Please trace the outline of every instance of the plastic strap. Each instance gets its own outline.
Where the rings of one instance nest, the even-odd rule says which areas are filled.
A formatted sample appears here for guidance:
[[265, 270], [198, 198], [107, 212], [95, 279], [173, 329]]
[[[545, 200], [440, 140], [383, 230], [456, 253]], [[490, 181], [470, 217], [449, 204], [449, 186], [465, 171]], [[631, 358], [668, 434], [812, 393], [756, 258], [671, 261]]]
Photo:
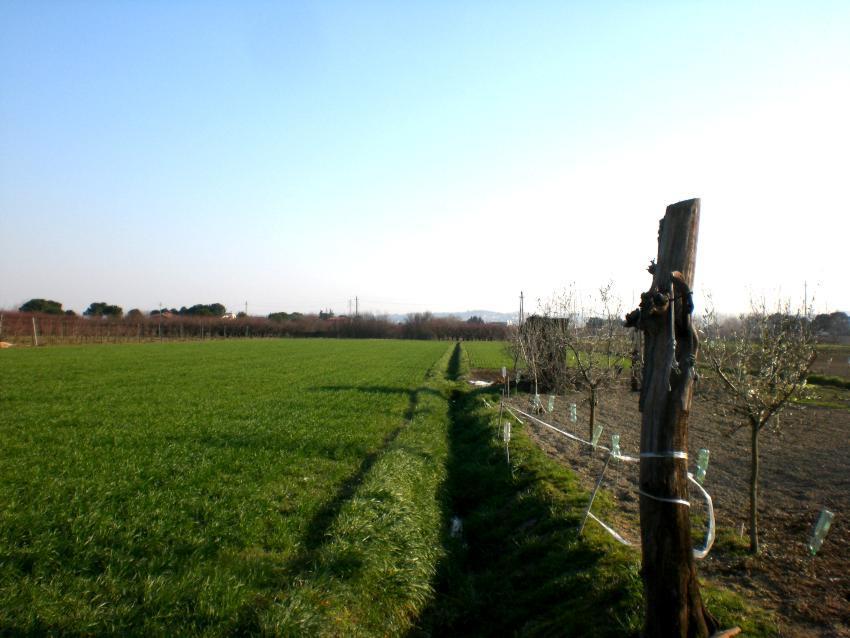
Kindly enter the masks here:
[[641, 452], [640, 455], [641, 458], [667, 458], [688, 459], [688, 454], [684, 451], [668, 451], [664, 452]]
[[598, 518], [591, 512], [588, 512], [588, 517], [595, 521], [600, 525], [614, 538], [619, 542], [624, 545], [630, 546], [633, 545], [629, 541], [625, 539], [614, 530]]
[[[516, 412], [571, 439], [589, 446], [594, 447], [592, 443], [554, 426], [515, 407]], [[638, 458], [625, 455], [612, 454], [611, 457], [617, 460], [628, 462], [639, 462]], [[600, 445], [596, 445], [595, 447], [611, 453], [610, 448]], [[510, 408], [505, 407], [513, 416], [519, 420], [513, 413]]]
[[524, 425], [524, 422], [518, 417], [516, 415], [509, 407], [505, 405], [504, 407], [507, 412], [521, 425]]
[[639, 494], [660, 502], [664, 502], [674, 504], [678, 504], [690, 507], [689, 501], [683, 499], [669, 498], [659, 497], [648, 493], [640, 489], [638, 489]]
[[626, 455], [612, 454], [612, 458], [623, 461], [628, 462], [638, 462], [640, 458], [633, 457]]
[[[517, 412], [567, 437], [581, 443], [588, 445], [592, 445], [592, 444], [574, 435], [549, 424], [533, 416], [518, 409], [516, 409]], [[596, 446], [605, 450], [609, 449], [602, 446]]]
[[701, 484], [697, 481], [691, 473], [688, 473], [688, 478], [700, 491], [706, 502], [709, 518], [708, 523], [708, 527], [705, 544], [703, 548], [699, 549], [693, 548], [693, 556], [698, 559], [702, 559], [706, 557], [710, 551], [715, 540], [715, 519], [712, 499], [708, 493]]

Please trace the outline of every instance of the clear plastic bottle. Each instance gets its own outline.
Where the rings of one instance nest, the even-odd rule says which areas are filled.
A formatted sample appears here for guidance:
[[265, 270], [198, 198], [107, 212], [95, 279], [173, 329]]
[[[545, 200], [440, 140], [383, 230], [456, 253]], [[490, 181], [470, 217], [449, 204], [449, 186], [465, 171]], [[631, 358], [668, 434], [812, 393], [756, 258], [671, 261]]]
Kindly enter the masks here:
[[550, 395], [548, 399], [547, 411], [551, 414], [554, 410], [554, 405], [555, 397], [554, 395]]
[[620, 434], [613, 434], [611, 438], [611, 455], [616, 457], [621, 455], [620, 444]]
[[820, 513], [819, 517], [812, 533], [812, 536], [808, 545], [808, 549], [813, 557], [820, 548], [830, 528], [834, 513], [824, 508]]
[[603, 426], [597, 424], [594, 427], [592, 439], [591, 443], [594, 448], [596, 447], [601, 436], [603, 430]]
[[571, 403], [570, 406], [570, 421], [574, 423], [577, 422], [577, 407], [575, 403]]
[[710, 453], [708, 449], [703, 448], [699, 450], [697, 460], [697, 469], [695, 478], [698, 483], [702, 484], [705, 478], [706, 473], [709, 461], [709, 455]]

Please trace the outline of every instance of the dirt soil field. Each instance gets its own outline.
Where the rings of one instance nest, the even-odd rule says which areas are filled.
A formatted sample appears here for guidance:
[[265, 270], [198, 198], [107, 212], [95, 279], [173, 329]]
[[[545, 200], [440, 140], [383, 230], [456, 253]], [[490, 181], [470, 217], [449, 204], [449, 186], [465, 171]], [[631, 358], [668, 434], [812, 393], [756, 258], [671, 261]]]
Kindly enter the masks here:
[[842, 345], [820, 345], [818, 351], [818, 356], [811, 371], [815, 373], [841, 377], [850, 379], [850, 346]]
[[[689, 438], [689, 466], [692, 472], [699, 448], [710, 449], [710, 461], [704, 485], [714, 501], [717, 524], [717, 542], [707, 558], [697, 563], [701, 576], [740, 592], [748, 600], [775, 613], [780, 636], [850, 636], [850, 422], [850, 391], [837, 398], [840, 407], [792, 406], [779, 416], [779, 430], [761, 432], [760, 529], [762, 552], [754, 558], [748, 554], [748, 526], [749, 429], [730, 432], [737, 419], [709, 384], [699, 383], [691, 414]], [[637, 395], [622, 385], [602, 395], [597, 419], [605, 428], [599, 443], [610, 446], [611, 434], [620, 434], [622, 454], [638, 456], [640, 424]], [[615, 498], [618, 507], [607, 522], [629, 540], [639, 541], [637, 464], [611, 463], [602, 486]], [[530, 428], [544, 451], [573, 468], [591, 490], [602, 468], [604, 455], [599, 451], [591, 458], [588, 448], [540, 425]], [[575, 393], [555, 398], [555, 412], [541, 418], [581, 437], [587, 439], [588, 406], [584, 394]], [[806, 544], [822, 507], [835, 513], [833, 525], [817, 556], [811, 557]], [[704, 534], [704, 507], [698, 506], [700, 498], [694, 489], [691, 493], [697, 536]], [[511, 398], [514, 405], [528, 412], [528, 395]], [[568, 413], [569, 403], [577, 403], [578, 421], [570, 424]]]

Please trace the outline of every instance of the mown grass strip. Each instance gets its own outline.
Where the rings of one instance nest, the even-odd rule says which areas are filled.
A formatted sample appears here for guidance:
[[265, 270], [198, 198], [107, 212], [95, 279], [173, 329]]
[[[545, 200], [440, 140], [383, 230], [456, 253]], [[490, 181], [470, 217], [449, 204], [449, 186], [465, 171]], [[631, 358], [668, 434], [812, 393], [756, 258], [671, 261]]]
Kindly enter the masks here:
[[482, 369], [497, 370], [504, 366], [511, 370], [514, 363], [513, 357], [509, 351], [509, 343], [506, 341], [471, 341], [464, 342], [463, 351], [463, 356], [468, 367], [474, 369]]
[[280, 599], [264, 614], [260, 627], [264, 633], [291, 635], [336, 635], [355, 636], [400, 635], [405, 633], [432, 597], [432, 581], [444, 552], [440, 542], [442, 512], [437, 497], [445, 476], [445, 460], [447, 452], [448, 398], [449, 384], [444, 377], [452, 351], [450, 349], [431, 371], [423, 385], [410, 391], [410, 418], [387, 443], [361, 483], [341, 508], [319, 544], [296, 562], [297, 568]]

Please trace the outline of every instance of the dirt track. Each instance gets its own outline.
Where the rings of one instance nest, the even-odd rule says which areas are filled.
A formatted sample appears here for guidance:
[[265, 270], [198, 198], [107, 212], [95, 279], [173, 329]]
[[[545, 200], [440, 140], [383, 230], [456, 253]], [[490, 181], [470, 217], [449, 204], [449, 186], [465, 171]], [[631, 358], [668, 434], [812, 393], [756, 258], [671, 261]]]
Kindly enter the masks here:
[[[698, 564], [701, 575], [741, 592], [748, 600], [776, 612], [781, 636], [850, 636], [850, 409], [794, 406], [780, 415], [779, 431], [762, 431], [761, 440], [760, 518], [762, 553], [754, 558], [746, 552], [748, 532], [749, 429], [729, 434], [736, 419], [711, 388], [704, 385], [697, 390], [690, 421], [689, 457], [694, 460], [700, 447], [709, 448], [711, 455], [705, 486], [714, 500], [719, 539], [709, 556]], [[636, 395], [623, 386], [603, 395], [598, 420], [604, 427], [601, 443], [609, 446], [611, 433], [620, 433], [622, 453], [636, 455], [639, 450], [639, 415]], [[617, 497], [620, 512], [611, 523], [628, 539], [639, 540], [638, 503], [636, 495], [637, 467], [633, 465], [609, 469], [603, 486]], [[590, 489], [602, 468], [601, 454], [591, 460], [585, 447], [538, 425], [531, 430], [545, 451], [576, 469]], [[582, 394], [575, 393], [557, 398], [555, 413], [542, 417], [586, 439], [587, 405]], [[836, 513], [831, 530], [816, 557], [810, 557], [806, 545], [821, 507]], [[577, 403], [578, 423], [568, 422], [568, 403]], [[525, 399], [513, 399], [516, 405], [527, 410]], [[700, 500], [692, 491], [692, 502]]]

